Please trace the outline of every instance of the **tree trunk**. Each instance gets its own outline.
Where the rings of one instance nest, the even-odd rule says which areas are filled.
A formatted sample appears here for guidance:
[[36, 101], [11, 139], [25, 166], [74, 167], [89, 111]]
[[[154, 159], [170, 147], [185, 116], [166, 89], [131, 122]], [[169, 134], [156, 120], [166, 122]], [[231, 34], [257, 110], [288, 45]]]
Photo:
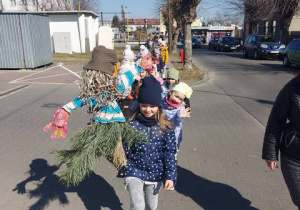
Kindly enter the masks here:
[[181, 29], [179, 28], [178, 28], [174, 31], [173, 36], [173, 41], [172, 54], [174, 54], [178, 53], [177, 48], [177, 43], [179, 34]]
[[192, 45], [191, 28], [191, 23], [189, 22], [184, 24], [184, 57], [184, 65], [183, 70], [192, 70]]

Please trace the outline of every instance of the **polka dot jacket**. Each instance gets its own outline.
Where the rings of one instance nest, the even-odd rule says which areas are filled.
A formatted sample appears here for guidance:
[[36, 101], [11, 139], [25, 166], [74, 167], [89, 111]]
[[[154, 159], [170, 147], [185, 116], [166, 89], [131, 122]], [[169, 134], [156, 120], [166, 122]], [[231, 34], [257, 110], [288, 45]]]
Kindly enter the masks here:
[[174, 129], [168, 130], [163, 132], [158, 125], [147, 127], [136, 120], [130, 122], [130, 125], [134, 127], [136, 131], [146, 134], [145, 137], [144, 142], [133, 146], [129, 148], [126, 144], [123, 144], [127, 159], [127, 164], [124, 170], [124, 177], [136, 177], [141, 179], [145, 181], [150, 181], [154, 182], [166, 180], [172, 180], [176, 184], [177, 174], [177, 161], [175, 157], [176, 151], [176, 147], [175, 134]]

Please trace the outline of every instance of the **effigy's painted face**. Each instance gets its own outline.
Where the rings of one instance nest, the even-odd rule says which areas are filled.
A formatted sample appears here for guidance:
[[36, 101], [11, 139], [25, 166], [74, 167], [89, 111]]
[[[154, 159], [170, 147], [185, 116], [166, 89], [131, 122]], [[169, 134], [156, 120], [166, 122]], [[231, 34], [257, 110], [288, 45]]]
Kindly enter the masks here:
[[[107, 105], [111, 102], [117, 99], [120, 94], [119, 93], [115, 87], [114, 83], [114, 79], [112, 76], [101, 71], [93, 70], [85, 70], [82, 77], [82, 81], [80, 87], [80, 93], [79, 97], [83, 100], [88, 107], [93, 107], [93, 111], [94, 110], [98, 107], [99, 108], [100, 106]], [[91, 104], [91, 97], [96, 103], [97, 101], [97, 105], [95, 107], [95, 103]]]
[[146, 117], [148, 117], [148, 118], [153, 116], [157, 113], [159, 108], [156, 106], [148, 104], [144, 104], [140, 103], [140, 110], [142, 114]]

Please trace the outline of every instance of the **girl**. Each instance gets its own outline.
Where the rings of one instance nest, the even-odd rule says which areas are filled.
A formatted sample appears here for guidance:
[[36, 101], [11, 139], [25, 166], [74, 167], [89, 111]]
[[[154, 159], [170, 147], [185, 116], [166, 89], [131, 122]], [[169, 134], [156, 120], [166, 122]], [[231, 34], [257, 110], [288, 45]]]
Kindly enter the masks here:
[[175, 127], [176, 140], [177, 144], [177, 149], [179, 149], [180, 144], [182, 140], [182, 123], [184, 118], [189, 117], [190, 117], [190, 107], [186, 108], [183, 104], [185, 98], [190, 98], [190, 97], [192, 93], [192, 89], [186, 84], [182, 82], [181, 82], [175, 86], [172, 90], [165, 92], [162, 95], [162, 108], [165, 113], [170, 121], [174, 123]]
[[175, 134], [171, 122], [167, 120], [160, 106], [161, 98], [161, 88], [159, 83], [152, 77], [145, 77], [140, 88], [138, 99], [139, 107], [138, 111], [131, 117], [130, 125], [137, 131], [145, 136], [144, 142], [136, 145], [132, 147], [128, 147], [125, 143], [123, 145], [127, 159], [127, 163], [123, 173], [125, 177], [125, 188], [129, 191], [131, 207], [129, 208], [132, 210], [141, 210], [147, 209], [156, 210], [158, 203], [158, 192], [162, 183], [164, 184], [163, 190], [171, 190], [173, 187], [177, 177], [175, 156], [176, 152]]
[[[163, 91], [164, 92], [168, 91], [175, 87], [180, 81], [179, 75], [179, 71], [175, 68], [170, 68], [167, 73], [166, 81], [165, 79], [162, 87]], [[184, 104], [185, 108], [189, 108], [190, 106], [190, 102], [189, 98], [185, 97], [184, 100]]]

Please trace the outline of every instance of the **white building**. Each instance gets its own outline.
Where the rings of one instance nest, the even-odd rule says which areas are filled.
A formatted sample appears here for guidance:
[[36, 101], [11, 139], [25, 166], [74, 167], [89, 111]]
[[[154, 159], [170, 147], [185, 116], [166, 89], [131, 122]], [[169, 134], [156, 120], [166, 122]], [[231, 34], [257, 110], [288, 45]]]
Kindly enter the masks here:
[[62, 10], [60, 11], [67, 10], [72, 10], [73, 8], [73, 0], [0, 0], [0, 11], [45, 11]]
[[[68, 53], [76, 52], [77, 53], [83, 53], [87, 52], [92, 51], [97, 44], [96, 38], [98, 34], [99, 26], [99, 16], [91, 11], [41, 11], [37, 12], [22, 12], [25, 13], [47, 15], [49, 18], [49, 22], [51, 42], [53, 52], [58, 52], [56, 46], [58, 47], [57, 43], [55, 43], [55, 40], [60, 40], [60, 47], [66, 46], [64, 47], [69, 48], [62, 52], [68, 51]], [[3, 12], [6, 13], [15, 13], [13, 12]], [[65, 39], [65, 45], [63, 42]], [[21, 11], [17, 13], [22, 13]]]

